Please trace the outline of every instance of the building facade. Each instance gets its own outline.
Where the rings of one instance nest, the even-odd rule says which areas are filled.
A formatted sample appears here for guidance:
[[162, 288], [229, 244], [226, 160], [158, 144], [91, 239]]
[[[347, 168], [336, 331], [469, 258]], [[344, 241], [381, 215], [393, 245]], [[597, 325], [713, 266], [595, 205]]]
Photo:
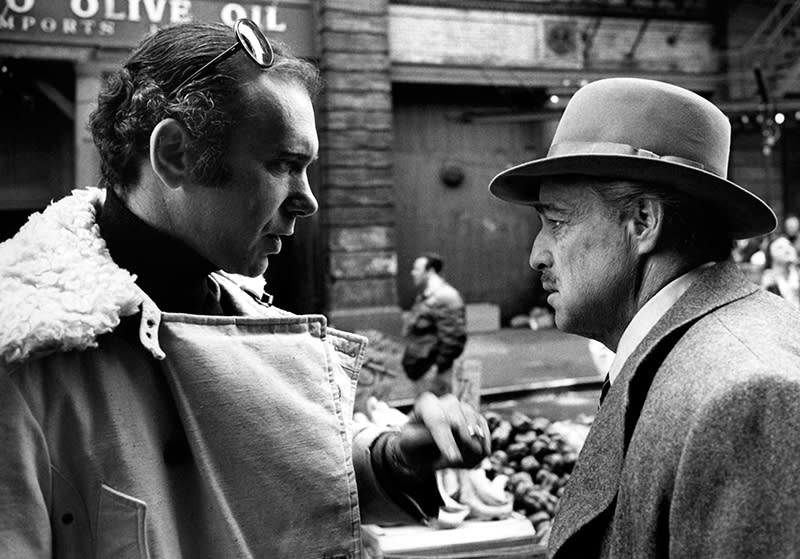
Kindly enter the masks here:
[[[297, 54], [317, 62], [327, 85], [317, 104], [321, 152], [311, 180], [322, 211], [299, 225], [296, 236], [272, 262], [266, 278], [279, 304], [299, 312], [326, 312], [335, 325], [350, 329], [377, 328], [397, 332], [401, 309], [410, 305], [414, 291], [408, 271], [419, 252], [438, 251], [445, 260], [445, 274], [470, 302], [496, 304], [504, 321], [542, 301], [534, 272], [527, 267], [528, 253], [539, 222], [529, 210], [500, 203], [489, 196], [486, 186], [493, 175], [511, 165], [545, 155], [560, 112], [572, 93], [590, 81], [613, 75], [649, 77], [682, 85], [712, 99], [728, 113], [735, 128], [730, 177], [765, 199], [781, 214], [800, 208], [794, 158], [783, 156], [797, 145], [797, 55], [787, 46], [797, 24], [798, 2], [742, 0], [734, 3], [711, 0], [548, 0], [293, 0], [235, 3], [211, 0], [0, 0], [0, 119], [0, 235], [7, 236], [32, 212], [77, 186], [96, 183], [100, 166], [85, 124], [107, 69], [118, 64], [141, 36], [156, 26], [188, 20], [233, 22], [238, 16], [254, 18], [270, 37], [287, 42]], [[752, 71], [760, 67], [762, 88]]]

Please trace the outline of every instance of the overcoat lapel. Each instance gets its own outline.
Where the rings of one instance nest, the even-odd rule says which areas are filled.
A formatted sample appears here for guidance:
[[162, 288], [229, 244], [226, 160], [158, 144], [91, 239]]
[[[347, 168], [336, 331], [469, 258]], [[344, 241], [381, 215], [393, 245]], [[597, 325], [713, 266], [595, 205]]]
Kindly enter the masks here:
[[[721, 306], [752, 293], [758, 289], [756, 285], [747, 281], [732, 262], [722, 262], [711, 267], [700, 275], [681, 298], [652, 329], [626, 362], [599, 410], [563, 496], [550, 538], [549, 551], [550, 557], [556, 557], [565, 544], [583, 528], [610, 508], [616, 499], [625, 453], [652, 379], [667, 353], [691, 324], [704, 315]], [[599, 546], [599, 542], [584, 541], [587, 548]]]

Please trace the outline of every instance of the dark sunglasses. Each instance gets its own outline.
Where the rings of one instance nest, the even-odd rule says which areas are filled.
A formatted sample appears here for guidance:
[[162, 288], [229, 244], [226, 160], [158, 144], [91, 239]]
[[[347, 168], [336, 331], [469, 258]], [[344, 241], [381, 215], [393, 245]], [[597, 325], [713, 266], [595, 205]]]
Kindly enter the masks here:
[[234, 54], [241, 49], [245, 51], [251, 60], [261, 67], [266, 69], [272, 66], [274, 62], [274, 52], [269, 42], [256, 23], [249, 19], [242, 18], [236, 21], [233, 27], [236, 39], [236, 43], [201, 67], [182, 82], [174, 91], [176, 92]]

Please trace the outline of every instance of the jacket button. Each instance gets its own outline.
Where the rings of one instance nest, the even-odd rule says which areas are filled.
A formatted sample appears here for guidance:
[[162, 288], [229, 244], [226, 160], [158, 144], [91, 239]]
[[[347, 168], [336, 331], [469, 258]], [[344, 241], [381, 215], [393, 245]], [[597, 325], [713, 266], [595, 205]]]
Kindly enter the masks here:
[[163, 450], [163, 455], [164, 463], [170, 466], [177, 466], [189, 462], [191, 458], [191, 452], [187, 441], [183, 438], [167, 440]]

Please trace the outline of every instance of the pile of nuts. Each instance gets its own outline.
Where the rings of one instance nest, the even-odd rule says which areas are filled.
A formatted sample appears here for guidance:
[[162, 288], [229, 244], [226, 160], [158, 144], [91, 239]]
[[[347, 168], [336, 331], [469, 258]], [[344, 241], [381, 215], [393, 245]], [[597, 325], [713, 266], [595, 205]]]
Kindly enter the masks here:
[[506, 490], [514, 495], [514, 510], [527, 516], [533, 525], [540, 543], [546, 542], [559, 500], [569, 479], [592, 419], [584, 416], [576, 421], [552, 422], [544, 417], [530, 417], [515, 410], [507, 419], [494, 411], [484, 411], [484, 416], [491, 432], [492, 454], [481, 465], [489, 479], [499, 475], [508, 476]]

